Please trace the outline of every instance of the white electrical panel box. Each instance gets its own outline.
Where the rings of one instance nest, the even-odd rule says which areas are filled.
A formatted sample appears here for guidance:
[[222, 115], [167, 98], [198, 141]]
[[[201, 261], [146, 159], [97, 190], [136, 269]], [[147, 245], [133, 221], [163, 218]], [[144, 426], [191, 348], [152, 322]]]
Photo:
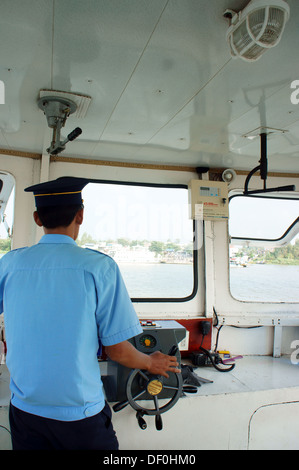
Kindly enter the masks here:
[[189, 189], [189, 196], [190, 218], [197, 220], [216, 220], [223, 221], [227, 220], [229, 216], [228, 211], [228, 184], [224, 182], [201, 180], [191, 180], [188, 187]]

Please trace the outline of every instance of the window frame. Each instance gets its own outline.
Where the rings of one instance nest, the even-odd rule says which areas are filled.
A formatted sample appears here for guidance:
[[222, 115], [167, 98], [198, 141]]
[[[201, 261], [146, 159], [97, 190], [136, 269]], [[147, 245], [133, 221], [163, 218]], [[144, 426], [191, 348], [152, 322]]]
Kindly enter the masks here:
[[[228, 229], [228, 252], [230, 252], [230, 244], [236, 244], [243, 245], [247, 242], [253, 242], [252, 246], [256, 245], [261, 246], [262, 242], [264, 246], [268, 246], [279, 247], [288, 244], [299, 232], [299, 217], [297, 217], [290, 225], [281, 236], [275, 239], [246, 237], [233, 237], [229, 232], [229, 226]], [[229, 198], [229, 203], [233, 198], [240, 197], [261, 198], [266, 199], [289, 200], [295, 200], [299, 201], [299, 192], [295, 192], [293, 197], [278, 195], [280, 196], [270, 195], [250, 195], [244, 194], [241, 190], [240, 191], [233, 190]], [[266, 301], [260, 300], [240, 299], [236, 297], [233, 294], [231, 290], [230, 261], [230, 256], [228, 256], [229, 287], [230, 295], [238, 302], [244, 302], [248, 304], [252, 303], [265, 304], [299, 304], [299, 302], [290, 301], [290, 302], [284, 300], [280, 301]], [[292, 232], [298, 224], [298, 229], [293, 237]]]
[[[193, 241], [193, 286], [191, 294], [185, 297], [176, 298], [170, 297], [131, 297], [131, 301], [134, 303], [180, 303], [187, 302], [191, 300], [196, 296], [198, 289], [198, 250], [194, 248], [198, 245]], [[149, 187], [155, 188], [176, 189], [184, 189], [188, 191], [188, 185], [184, 184], [151, 183], [143, 182], [120, 181], [118, 180], [90, 179], [90, 183], [103, 184], [107, 184], [128, 186]], [[193, 237], [197, 235], [197, 227], [195, 221], [193, 221]]]
[[[229, 244], [232, 244], [232, 241], [238, 242], [236, 241], [247, 242], [245, 241], [254, 242], [263, 242], [268, 244], [272, 244], [276, 246], [279, 246], [290, 241], [284, 239], [289, 235], [299, 222], [299, 217], [297, 217], [285, 231], [281, 236], [275, 239], [266, 238], [246, 237], [235, 237], [229, 233], [230, 240]], [[268, 196], [258, 195], [248, 195], [241, 192], [236, 194], [232, 194], [229, 198], [229, 204], [232, 199], [239, 197], [256, 198], [261, 199], [267, 199], [288, 200], [299, 200], [299, 193], [295, 192], [296, 196], [294, 197], [273, 196], [273, 194]], [[278, 243], [282, 241], [284, 243]]]

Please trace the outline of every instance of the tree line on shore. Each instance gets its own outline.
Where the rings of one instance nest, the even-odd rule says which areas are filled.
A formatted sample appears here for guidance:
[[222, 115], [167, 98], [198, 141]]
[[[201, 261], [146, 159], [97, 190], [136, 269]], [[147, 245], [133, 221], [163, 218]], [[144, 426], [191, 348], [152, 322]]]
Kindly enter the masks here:
[[294, 244], [289, 244], [281, 247], [277, 247], [273, 249], [267, 249], [256, 247], [243, 247], [234, 255], [238, 258], [247, 257], [248, 262], [258, 263], [273, 264], [280, 264], [299, 265], [299, 239], [297, 239]]
[[[290, 244], [272, 249], [267, 249], [256, 247], [243, 247], [236, 253], [236, 257], [242, 257], [246, 256], [249, 262], [272, 264], [290, 264], [299, 265], [299, 239], [297, 239], [294, 244]], [[119, 238], [116, 240], [106, 240], [105, 244], [116, 243], [125, 246], [133, 247], [138, 245], [147, 246], [150, 251], [160, 254], [166, 251], [184, 251], [191, 254], [193, 249], [192, 243], [182, 246], [178, 240], [174, 241], [169, 240], [166, 242], [142, 240], [130, 240], [126, 238]], [[101, 243], [101, 242], [94, 239], [87, 233], [83, 233], [82, 237], [77, 241], [80, 246], [90, 243], [97, 245]], [[10, 237], [5, 239], [0, 239], [0, 253], [5, 253], [11, 250], [11, 241]]]

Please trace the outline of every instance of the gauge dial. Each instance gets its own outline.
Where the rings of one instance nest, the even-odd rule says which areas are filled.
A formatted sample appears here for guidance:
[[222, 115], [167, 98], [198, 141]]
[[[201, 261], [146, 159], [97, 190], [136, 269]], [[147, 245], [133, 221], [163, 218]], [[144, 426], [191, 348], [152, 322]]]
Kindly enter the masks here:
[[155, 338], [151, 335], [147, 334], [143, 334], [139, 339], [139, 343], [145, 348], [151, 349], [155, 347], [157, 342]]

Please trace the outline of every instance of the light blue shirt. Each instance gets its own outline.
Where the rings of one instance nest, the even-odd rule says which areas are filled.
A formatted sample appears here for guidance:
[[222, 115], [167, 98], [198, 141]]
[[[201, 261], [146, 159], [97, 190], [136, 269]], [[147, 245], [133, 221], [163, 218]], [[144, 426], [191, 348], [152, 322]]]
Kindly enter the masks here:
[[11, 378], [12, 404], [23, 411], [54, 419], [69, 421], [82, 419], [100, 412], [104, 406], [105, 401], [97, 356], [100, 342], [105, 346], [116, 344], [143, 332], [117, 265], [110, 257], [98, 252], [78, 247], [73, 239], [64, 235], [51, 234], [43, 236], [39, 243], [31, 247], [14, 250], [6, 254], [0, 261], [0, 312], [4, 311], [5, 327], [7, 346], [7, 364]]

